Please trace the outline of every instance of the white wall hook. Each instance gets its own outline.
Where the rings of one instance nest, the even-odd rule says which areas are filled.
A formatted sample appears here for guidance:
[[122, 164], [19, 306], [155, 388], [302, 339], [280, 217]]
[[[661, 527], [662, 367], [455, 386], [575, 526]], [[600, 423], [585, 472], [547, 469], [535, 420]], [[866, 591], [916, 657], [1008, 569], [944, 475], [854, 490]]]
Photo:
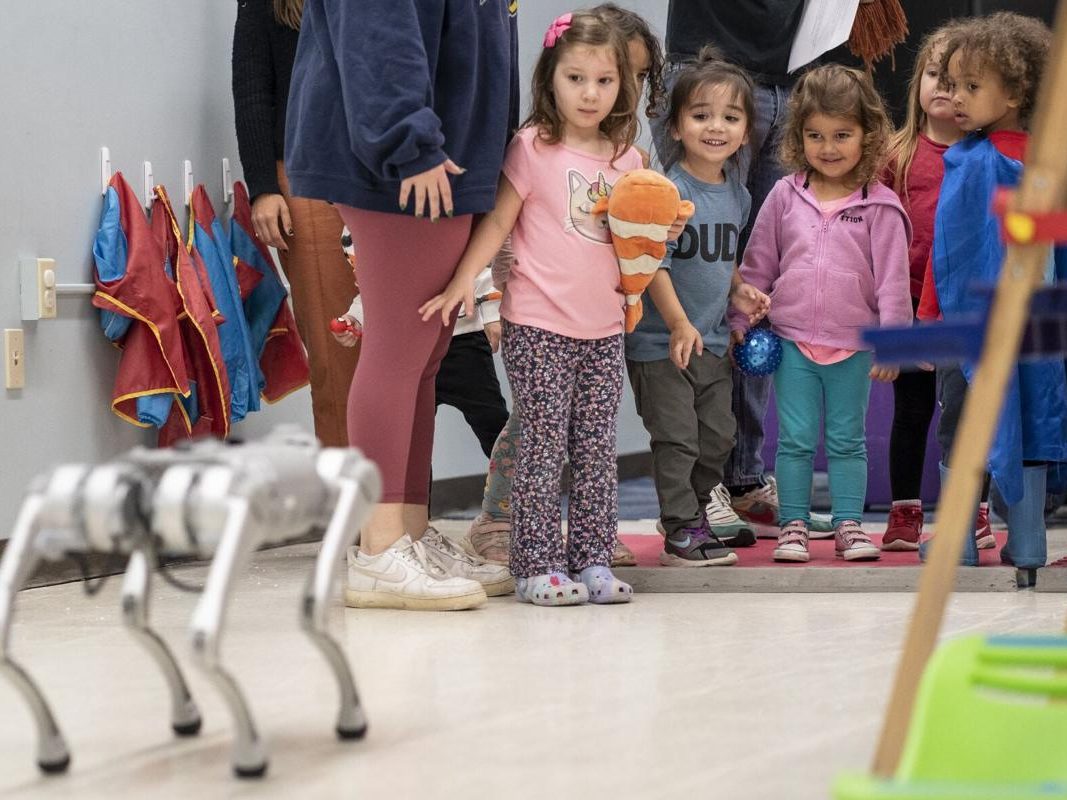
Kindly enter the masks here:
[[110, 152], [108, 147], [101, 147], [100, 152], [101, 182], [101, 194], [106, 195], [108, 188], [111, 178], [111, 165]]
[[154, 177], [152, 165], [150, 161], [145, 161], [143, 164], [143, 198], [145, 209], [151, 209], [155, 197], [154, 190]]
[[234, 194], [234, 184], [229, 159], [224, 157], [222, 160], [222, 177], [223, 199], [224, 204], [230, 203]]
[[191, 197], [194, 190], [194, 181], [193, 168], [190, 160], [185, 160], [183, 165], [184, 183], [184, 191], [185, 205], [188, 206], [191, 204]]

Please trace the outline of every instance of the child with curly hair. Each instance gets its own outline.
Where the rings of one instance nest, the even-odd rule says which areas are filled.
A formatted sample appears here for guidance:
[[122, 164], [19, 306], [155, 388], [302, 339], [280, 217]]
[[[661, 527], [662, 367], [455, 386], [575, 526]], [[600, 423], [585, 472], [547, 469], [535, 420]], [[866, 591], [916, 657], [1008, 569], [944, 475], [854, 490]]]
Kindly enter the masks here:
[[[813, 461], [823, 418], [837, 556], [850, 560], [876, 560], [881, 553], [861, 527], [867, 480], [865, 420], [871, 379], [894, 380], [897, 370], [876, 366], [860, 335], [865, 327], [910, 325], [913, 313], [909, 296], [908, 250], [910, 223], [895, 193], [877, 180], [892, 130], [881, 100], [868, 75], [834, 64], [811, 70], [799, 80], [791, 96], [781, 149], [782, 163], [796, 170], [776, 183], [758, 215], [741, 267], [741, 279], [770, 295], [770, 324], [782, 339], [783, 358], [774, 378], [780, 429], [776, 465], [780, 504], [780, 533], [774, 559], [782, 562], [807, 562]], [[744, 315], [731, 311], [731, 327], [742, 332], [748, 326]]]

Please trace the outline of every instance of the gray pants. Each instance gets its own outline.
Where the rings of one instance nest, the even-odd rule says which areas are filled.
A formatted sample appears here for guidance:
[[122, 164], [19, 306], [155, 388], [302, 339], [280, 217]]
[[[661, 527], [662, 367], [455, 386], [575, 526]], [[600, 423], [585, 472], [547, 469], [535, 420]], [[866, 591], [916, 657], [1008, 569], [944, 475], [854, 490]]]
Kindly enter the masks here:
[[627, 360], [627, 367], [636, 402], [636, 408], [650, 437], [654, 480], [660, 507], [661, 522], [669, 535], [680, 528], [698, 526], [712, 489], [723, 480], [723, 467], [734, 445], [735, 421], [731, 410], [732, 370], [729, 360], [706, 351], [700, 356], [692, 355], [687, 369], [680, 370], [668, 360], [645, 362]]

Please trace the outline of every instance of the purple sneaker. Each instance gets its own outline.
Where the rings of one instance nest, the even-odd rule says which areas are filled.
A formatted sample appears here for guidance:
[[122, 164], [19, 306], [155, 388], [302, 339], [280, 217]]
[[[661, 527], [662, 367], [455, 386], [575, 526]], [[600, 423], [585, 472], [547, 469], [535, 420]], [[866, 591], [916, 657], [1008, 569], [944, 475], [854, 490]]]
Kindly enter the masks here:
[[737, 563], [737, 555], [719, 540], [717, 536], [705, 526], [681, 528], [665, 537], [664, 551], [659, 556], [659, 563], [664, 566], [690, 567], [727, 566]]

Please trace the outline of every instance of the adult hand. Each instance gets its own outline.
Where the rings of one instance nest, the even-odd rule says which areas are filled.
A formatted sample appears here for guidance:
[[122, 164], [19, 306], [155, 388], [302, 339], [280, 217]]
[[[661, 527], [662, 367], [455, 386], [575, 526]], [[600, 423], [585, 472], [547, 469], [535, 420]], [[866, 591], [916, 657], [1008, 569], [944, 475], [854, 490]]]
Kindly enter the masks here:
[[502, 333], [502, 327], [500, 321], [492, 321], [484, 324], [484, 330], [490, 345], [492, 352], [498, 352]]
[[425, 210], [433, 223], [438, 220], [442, 212], [448, 216], [452, 215], [454, 208], [448, 174], [457, 175], [463, 174], [466, 170], [458, 166], [449, 158], [443, 163], [426, 171], [405, 179], [401, 183], [399, 197], [400, 208], [406, 210], [410, 198], [414, 198], [414, 213], [416, 217], [422, 217]]
[[898, 367], [888, 367], [875, 364], [871, 369], [869, 375], [872, 379], [884, 382], [892, 382], [898, 377], [900, 371]]
[[257, 196], [251, 207], [253, 227], [256, 237], [266, 244], [286, 252], [288, 248], [283, 236], [293, 236], [294, 232], [292, 226], [289, 210], [284, 197], [280, 194], [268, 194], [264, 193]]
[[691, 355], [695, 351], [698, 356], [702, 354], [703, 348], [702, 338], [698, 330], [687, 320], [678, 324], [672, 329], [669, 344], [669, 353], [671, 361], [680, 369], [687, 368]]

